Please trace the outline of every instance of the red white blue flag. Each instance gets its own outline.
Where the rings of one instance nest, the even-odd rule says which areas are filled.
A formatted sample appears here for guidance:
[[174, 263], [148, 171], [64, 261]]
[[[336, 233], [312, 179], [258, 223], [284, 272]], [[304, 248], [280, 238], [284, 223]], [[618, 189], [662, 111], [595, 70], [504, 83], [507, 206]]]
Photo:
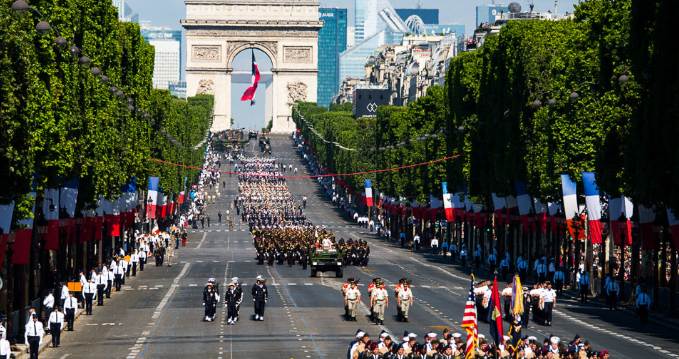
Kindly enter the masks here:
[[260, 80], [260, 74], [255, 58], [253, 50], [252, 55], [252, 82], [251, 86], [245, 91], [240, 101], [244, 101], [251, 100], [251, 106], [255, 104], [255, 96], [259, 80]]
[[371, 184], [371, 179], [365, 179], [365, 185], [366, 201], [366, 205], [370, 207], [374, 206], [373, 205], [373, 200]]

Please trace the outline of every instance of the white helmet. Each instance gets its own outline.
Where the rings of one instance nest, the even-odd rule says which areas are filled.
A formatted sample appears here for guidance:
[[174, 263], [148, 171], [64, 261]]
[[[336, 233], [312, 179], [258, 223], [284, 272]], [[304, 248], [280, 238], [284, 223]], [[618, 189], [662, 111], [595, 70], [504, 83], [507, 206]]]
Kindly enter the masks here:
[[259, 274], [256, 278], [257, 281], [262, 281], [265, 279], [260, 275]]

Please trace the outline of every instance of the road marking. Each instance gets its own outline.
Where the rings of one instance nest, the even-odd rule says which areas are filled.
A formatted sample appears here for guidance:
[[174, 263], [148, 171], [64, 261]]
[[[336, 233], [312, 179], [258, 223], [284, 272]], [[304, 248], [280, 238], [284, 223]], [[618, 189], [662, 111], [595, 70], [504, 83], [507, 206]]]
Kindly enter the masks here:
[[311, 286], [314, 284], [312, 283], [304, 283], [305, 286]]
[[189, 284], [189, 287], [196, 287], [199, 285], [194, 283], [193, 284]]
[[295, 286], [298, 284], [296, 283], [288, 283], [289, 286]]
[[205, 240], [207, 233], [204, 233], [202, 238], [198, 245], [197, 245], [196, 249], [202, 248], [201, 247], [202, 245]]

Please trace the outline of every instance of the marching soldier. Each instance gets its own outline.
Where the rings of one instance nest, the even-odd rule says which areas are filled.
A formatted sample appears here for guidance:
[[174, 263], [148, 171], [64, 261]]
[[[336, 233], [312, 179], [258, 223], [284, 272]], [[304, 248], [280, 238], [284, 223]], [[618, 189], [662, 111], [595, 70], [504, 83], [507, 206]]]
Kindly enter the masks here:
[[[351, 278], [348, 278], [347, 282], [343, 284], [342, 289], [341, 287], [341, 292], [344, 298], [346, 295], [346, 291], [351, 287], [351, 283], [354, 282], [354, 278], [353, 277], [349, 277]], [[344, 305], [345, 313], [345, 317], [349, 318], [349, 314], [348, 307], [346, 301], [345, 302], [345, 307]]]
[[264, 278], [259, 274], [256, 279], [256, 283], [252, 289], [253, 300], [255, 304], [255, 320], [262, 321], [264, 320], [263, 317], [265, 309], [265, 306], [268, 300], [268, 293]]
[[388, 294], [385, 288], [384, 284], [381, 280], [377, 280], [376, 285], [371, 294], [371, 308], [373, 308], [374, 314], [374, 319], [376, 324], [384, 324], [384, 314], [385, 308], [388, 308]]
[[545, 325], [551, 326], [552, 316], [552, 312], [555, 306], [556, 302], [556, 292], [552, 288], [551, 282], [547, 282], [547, 287], [543, 289], [540, 295], [540, 299], [541, 303], [540, 307], [544, 308]]
[[376, 288], [376, 284], [379, 279], [380, 278], [373, 278], [373, 282], [369, 284], [368, 289], [368, 295], [370, 299], [371, 297], [370, 304], [370, 314], [371, 320], [375, 320], [374, 307], [373, 309], [372, 293], [375, 288]]
[[205, 318], [204, 320], [209, 322], [214, 320], [215, 310], [216, 304], [218, 300], [218, 295], [213, 288], [212, 284], [208, 283], [203, 293], [203, 304], [205, 307]]
[[242, 299], [242, 293], [236, 288], [237, 284], [233, 282], [229, 284], [229, 288], [225, 294], [225, 305], [228, 311], [228, 318], [227, 323], [234, 326], [238, 318], [238, 307]]
[[65, 319], [67, 323], [67, 331], [73, 331], [75, 317], [77, 313], [78, 304], [76, 299], [73, 295], [73, 293], [70, 293], [70, 297], [66, 302], [64, 307], [65, 315]]
[[358, 303], [360, 302], [361, 295], [356, 283], [352, 281], [350, 288], [346, 290], [345, 295], [344, 302], [346, 307], [347, 307], [349, 319], [351, 321], [356, 321], [356, 315]]
[[401, 321], [408, 322], [408, 315], [409, 309], [412, 304], [413, 300], [413, 295], [409, 285], [405, 280], [402, 287], [399, 291], [397, 297], [397, 304], [400, 310]]

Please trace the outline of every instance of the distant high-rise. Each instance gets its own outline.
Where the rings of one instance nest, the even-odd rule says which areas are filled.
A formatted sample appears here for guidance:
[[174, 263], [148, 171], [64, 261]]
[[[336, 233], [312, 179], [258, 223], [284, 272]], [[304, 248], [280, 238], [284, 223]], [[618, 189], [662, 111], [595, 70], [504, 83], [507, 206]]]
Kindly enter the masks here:
[[153, 77], [153, 87], [157, 89], [169, 89], [170, 83], [176, 83], [180, 81], [181, 69], [181, 31], [168, 28], [158, 27], [142, 26], [141, 31], [142, 37], [151, 45], [155, 48], [154, 72]]
[[347, 47], [347, 9], [327, 8], [319, 8], [320, 20], [324, 21], [324, 26], [319, 30], [318, 47], [319, 51], [318, 58], [318, 71], [317, 103], [320, 106], [328, 106], [340, 86], [339, 77], [339, 53], [344, 52]]
[[420, 17], [425, 25], [432, 25], [439, 24], [439, 9], [416, 9], [395, 9], [396, 13], [404, 20], [408, 19], [410, 16], [415, 15]]
[[500, 13], [502, 11], [505, 13], [509, 13], [508, 8], [505, 4], [493, 4], [489, 5], [482, 5], [476, 7], [476, 22], [475, 27], [477, 27], [483, 23], [495, 23], [495, 15]]
[[130, 22], [139, 23], [139, 17], [137, 13], [134, 13], [132, 9], [127, 4], [125, 0], [113, 0], [112, 4], [118, 9], [118, 20], [122, 22]]

